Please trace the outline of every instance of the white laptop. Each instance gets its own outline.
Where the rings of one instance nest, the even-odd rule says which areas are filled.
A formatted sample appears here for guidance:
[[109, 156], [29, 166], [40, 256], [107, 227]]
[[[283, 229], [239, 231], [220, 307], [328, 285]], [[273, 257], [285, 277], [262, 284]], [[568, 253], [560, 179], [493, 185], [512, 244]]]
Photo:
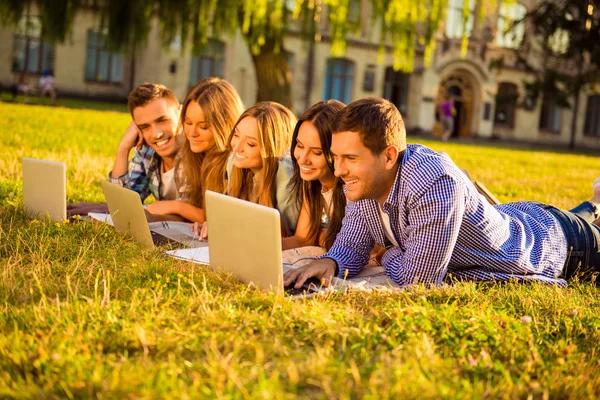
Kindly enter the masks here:
[[44, 218], [47, 214], [53, 221], [60, 222], [65, 221], [67, 216], [66, 211], [66, 163], [28, 158], [22, 158], [22, 165], [23, 191], [23, 200], [24, 208], [27, 214], [35, 218]]
[[146, 216], [139, 194], [131, 190], [119, 186], [106, 181], [101, 182], [102, 187], [110, 213], [112, 224], [118, 232], [126, 233], [145, 246], [149, 247], [160, 246], [171, 243], [179, 243], [189, 247], [205, 247], [209, 245], [205, 242], [200, 242], [197, 236], [192, 233], [190, 223], [174, 222], [155, 222], [148, 224]]
[[[210, 259], [210, 267], [219, 270], [228, 272], [238, 279], [245, 283], [251, 283], [260, 289], [273, 291], [279, 293], [284, 293], [283, 276], [285, 269], [282, 260], [282, 252], [281, 221], [279, 212], [275, 209], [263, 206], [211, 191], [206, 191], [206, 209], [209, 232], [208, 240]], [[318, 280], [307, 283], [302, 290], [295, 293], [287, 293], [294, 295], [309, 292], [316, 292], [320, 290]]]

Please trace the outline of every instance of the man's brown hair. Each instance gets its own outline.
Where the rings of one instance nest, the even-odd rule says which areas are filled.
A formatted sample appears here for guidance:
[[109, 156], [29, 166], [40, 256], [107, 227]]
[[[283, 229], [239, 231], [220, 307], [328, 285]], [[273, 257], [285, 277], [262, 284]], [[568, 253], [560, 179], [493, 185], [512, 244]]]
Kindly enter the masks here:
[[173, 102], [174, 104], [179, 105], [179, 101], [172, 91], [162, 84], [150, 83], [143, 83], [130, 92], [127, 99], [129, 112], [133, 115], [133, 111], [135, 108], [144, 106], [154, 100], [161, 98], [165, 98]]
[[388, 147], [393, 145], [397, 146], [399, 151], [404, 151], [406, 148], [406, 135], [405, 126], [401, 114], [394, 104], [387, 100], [380, 98], [364, 98], [351, 103], [339, 112], [336, 118], [336, 125], [334, 133], [349, 131], [358, 133], [364, 146], [368, 148], [374, 155], [379, 155]]

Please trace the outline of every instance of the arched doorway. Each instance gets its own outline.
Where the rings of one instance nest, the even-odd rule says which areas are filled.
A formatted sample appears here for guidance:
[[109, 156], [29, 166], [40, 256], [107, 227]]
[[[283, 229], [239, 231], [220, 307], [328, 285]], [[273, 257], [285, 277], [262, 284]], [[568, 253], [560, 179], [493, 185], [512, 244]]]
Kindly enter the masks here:
[[[472, 119], [474, 106], [474, 89], [468, 75], [464, 72], [458, 71], [451, 74], [441, 81], [435, 103], [439, 106], [444, 100], [446, 94], [451, 95], [454, 101], [454, 106], [456, 110], [454, 129], [452, 133], [452, 137], [460, 137], [462, 138], [471, 136]], [[436, 107], [436, 111], [439, 119], [439, 107]]]

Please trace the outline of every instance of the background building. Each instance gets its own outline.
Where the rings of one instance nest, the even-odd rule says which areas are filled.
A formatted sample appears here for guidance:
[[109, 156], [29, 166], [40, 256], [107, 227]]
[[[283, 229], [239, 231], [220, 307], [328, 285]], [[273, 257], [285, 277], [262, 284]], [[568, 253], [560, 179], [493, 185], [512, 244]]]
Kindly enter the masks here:
[[[568, 144], [570, 136], [571, 110], [557, 105], [553, 98], [542, 93], [539, 99], [526, 98], [523, 82], [531, 78], [518, 63], [513, 50], [527, 32], [527, 25], [507, 34], [506, 29], [512, 21], [521, 19], [536, 0], [530, 0], [499, 6], [496, 13], [477, 19], [474, 0], [471, 15], [465, 24], [462, 17], [463, 0], [450, 0], [447, 18], [439, 34], [438, 46], [431, 66], [423, 67], [423, 55], [418, 50], [415, 60], [415, 70], [409, 74], [393, 71], [391, 48], [386, 52], [382, 63], [377, 63], [378, 53], [377, 38], [369, 35], [369, 9], [364, 5], [351, 8], [348, 18], [357, 18], [362, 13], [363, 26], [360, 32], [348, 39], [347, 52], [343, 58], [331, 57], [327, 21], [322, 20], [320, 41], [313, 44], [303, 42], [292, 25], [283, 45], [292, 77], [293, 110], [299, 114], [312, 104], [324, 99], [334, 98], [347, 103], [362, 97], [378, 96], [390, 99], [401, 111], [409, 128], [429, 132], [435, 131], [439, 103], [445, 92], [454, 95], [457, 112], [454, 137], [500, 138], [543, 143]], [[166, 49], [161, 46], [158, 20], [154, 20], [146, 47], [135, 49], [135, 55], [111, 52], [104, 44], [104, 33], [98, 29], [99, 20], [92, 10], [79, 13], [73, 27], [72, 38], [63, 44], [53, 44], [42, 41], [40, 23], [33, 9], [30, 17], [24, 18], [16, 28], [0, 26], [0, 84], [4, 87], [14, 84], [24, 70], [34, 83], [44, 70], [51, 70], [56, 78], [56, 87], [59, 94], [83, 97], [122, 100], [134, 86], [147, 81], [159, 82], [168, 86], [182, 99], [190, 85], [208, 76], [222, 76], [236, 87], [246, 105], [255, 103], [257, 89], [252, 58], [241, 34], [231, 37], [212, 37], [199, 56], [193, 56], [189, 42], [183, 51], [180, 37]], [[600, 148], [600, 96], [581, 93], [576, 142], [577, 147]], [[460, 57], [463, 28], [469, 37], [466, 57]], [[499, 59], [503, 60], [501, 68], [491, 68]]]

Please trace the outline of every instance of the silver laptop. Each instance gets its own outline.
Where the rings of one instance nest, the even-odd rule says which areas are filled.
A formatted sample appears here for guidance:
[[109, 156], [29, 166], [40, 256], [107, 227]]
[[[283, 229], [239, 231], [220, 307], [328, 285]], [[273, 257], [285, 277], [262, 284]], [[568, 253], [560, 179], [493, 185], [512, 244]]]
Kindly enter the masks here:
[[[282, 252], [281, 221], [279, 212], [275, 209], [259, 205], [207, 190], [206, 195], [206, 209], [209, 232], [208, 240], [211, 268], [231, 273], [235, 277], [245, 283], [251, 283], [260, 289], [273, 291], [279, 293], [284, 293], [283, 278], [284, 268], [282, 260]], [[321, 289], [314, 282], [308, 282], [301, 292], [316, 292]]]
[[23, 191], [23, 200], [24, 208], [27, 214], [35, 218], [44, 218], [47, 214], [53, 221], [60, 222], [64, 222], [67, 216], [66, 211], [66, 163], [28, 158], [22, 158], [22, 165]]
[[205, 242], [200, 242], [197, 236], [192, 233], [190, 223], [172, 222], [155, 222], [148, 224], [145, 212], [138, 193], [103, 180], [101, 184], [109, 210], [111, 216], [112, 224], [118, 232], [127, 233], [144, 246], [151, 248], [156, 246], [160, 246], [172, 243], [179, 243], [189, 247], [205, 247], [209, 245]]

